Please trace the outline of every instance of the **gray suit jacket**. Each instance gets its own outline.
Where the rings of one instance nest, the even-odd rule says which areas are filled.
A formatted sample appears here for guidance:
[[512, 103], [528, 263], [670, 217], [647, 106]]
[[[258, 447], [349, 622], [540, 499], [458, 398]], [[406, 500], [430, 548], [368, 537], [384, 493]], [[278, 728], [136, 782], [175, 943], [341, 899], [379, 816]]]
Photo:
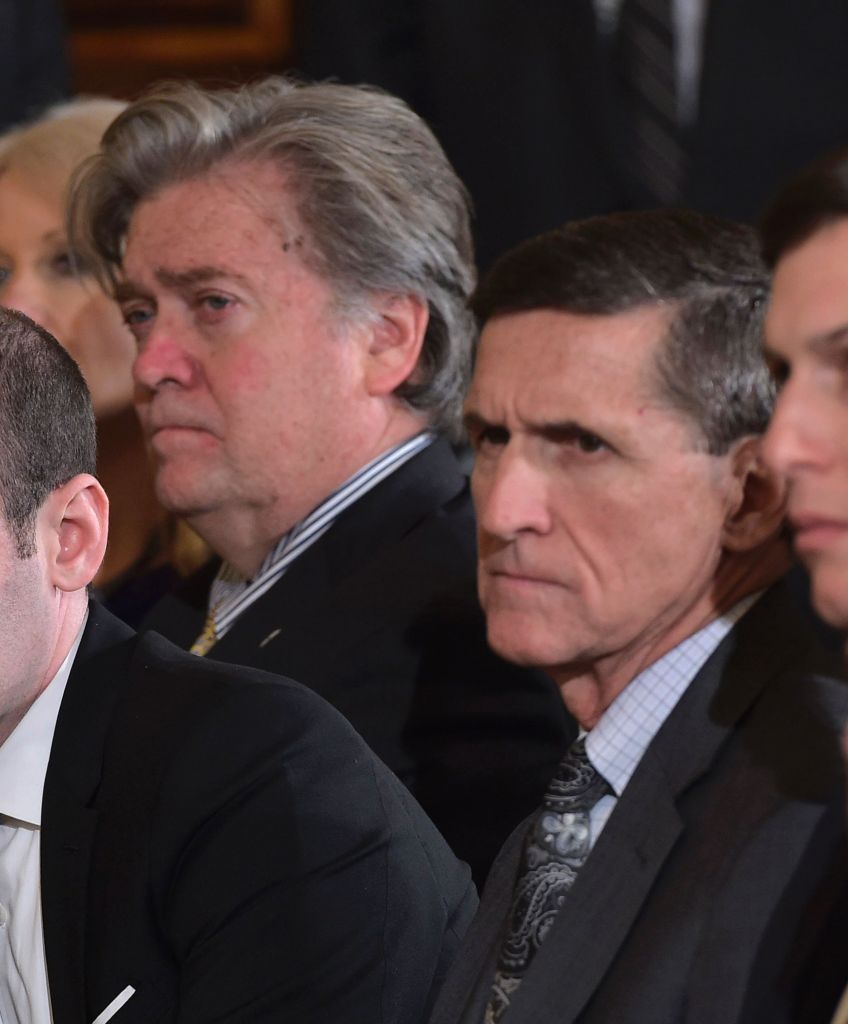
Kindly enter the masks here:
[[[818, 987], [833, 984], [832, 1011], [845, 964], [822, 965], [816, 945], [846, 887], [848, 856], [844, 849], [844, 800], [838, 731], [848, 715], [848, 688], [833, 677], [840, 669], [837, 654], [823, 650], [783, 583], [764, 596], [709, 659], [645, 753], [501, 1024], [671, 1024], [731, 1024], [754, 1019], [766, 999], [772, 1024], [815, 1020], [803, 1008], [811, 963], [819, 969]], [[480, 1024], [488, 996], [526, 826], [517, 829], [496, 860], [478, 915], [438, 1003], [431, 1024]]]

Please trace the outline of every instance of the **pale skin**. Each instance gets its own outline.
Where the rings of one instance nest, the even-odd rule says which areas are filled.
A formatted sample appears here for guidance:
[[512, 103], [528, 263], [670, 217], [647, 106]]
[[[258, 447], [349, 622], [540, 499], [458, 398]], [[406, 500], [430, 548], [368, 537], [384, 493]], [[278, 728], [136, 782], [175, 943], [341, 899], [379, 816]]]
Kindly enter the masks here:
[[848, 630], [848, 268], [848, 219], [842, 219], [821, 229], [781, 258], [775, 270], [766, 321], [767, 351], [773, 362], [775, 375], [782, 384], [774, 415], [765, 439], [764, 456], [776, 472], [785, 475], [789, 487], [788, 514], [793, 527], [796, 552], [810, 571], [813, 601], [819, 613], [834, 626]]
[[708, 455], [693, 423], [663, 400], [651, 371], [656, 345], [668, 322], [669, 310], [654, 305], [614, 316], [584, 316], [545, 310], [498, 316], [485, 325], [465, 415], [476, 456], [472, 484], [478, 518], [479, 586], [492, 646], [507, 659], [543, 668], [556, 680], [567, 707], [585, 729], [591, 729], [619, 693], [644, 668], [748, 594], [769, 585], [787, 569], [790, 557], [780, 537], [784, 503], [783, 485], [762, 466], [758, 438], [743, 438], [722, 456]]
[[0, 603], [3, 613], [0, 628], [0, 742], [1, 746], [57, 672], [71, 648], [83, 622], [88, 602], [86, 587], [94, 577], [104, 556], [108, 527], [108, 500], [96, 478], [82, 473], [51, 493], [39, 510], [36, 523], [36, 553], [28, 559], [19, 559], [7, 526], [0, 520]]
[[343, 323], [335, 311], [333, 290], [307, 263], [310, 241], [298, 218], [296, 204], [285, 175], [273, 163], [261, 162], [224, 164], [196, 180], [170, 186], [138, 206], [130, 222], [118, 301], [139, 345], [134, 368], [136, 407], [155, 463], [157, 495], [165, 507], [186, 518], [212, 549], [250, 578], [275, 542], [363, 464], [424, 428], [426, 419], [397, 400], [392, 392], [415, 371], [428, 319], [426, 303], [417, 295], [371, 294], [369, 315]]

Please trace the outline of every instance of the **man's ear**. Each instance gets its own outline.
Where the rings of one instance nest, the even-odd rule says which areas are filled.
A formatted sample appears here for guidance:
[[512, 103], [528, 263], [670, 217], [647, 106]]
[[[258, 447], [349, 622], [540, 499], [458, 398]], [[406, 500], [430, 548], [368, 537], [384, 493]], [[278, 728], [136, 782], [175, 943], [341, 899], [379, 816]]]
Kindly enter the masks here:
[[413, 374], [418, 362], [429, 317], [428, 307], [424, 299], [414, 294], [384, 294], [374, 300], [375, 319], [369, 323], [364, 376], [368, 393], [373, 396], [389, 395]]
[[41, 534], [51, 584], [63, 591], [71, 592], [86, 587], [95, 576], [103, 560], [108, 534], [108, 499], [99, 482], [90, 474], [79, 474], [52, 492], [40, 510], [38, 528]]
[[723, 546], [728, 550], [740, 552], [752, 550], [780, 533], [784, 524], [786, 505], [786, 483], [783, 477], [773, 472], [764, 462], [761, 455], [762, 437], [746, 437], [737, 442], [729, 454], [733, 479], [732, 496], [723, 534]]

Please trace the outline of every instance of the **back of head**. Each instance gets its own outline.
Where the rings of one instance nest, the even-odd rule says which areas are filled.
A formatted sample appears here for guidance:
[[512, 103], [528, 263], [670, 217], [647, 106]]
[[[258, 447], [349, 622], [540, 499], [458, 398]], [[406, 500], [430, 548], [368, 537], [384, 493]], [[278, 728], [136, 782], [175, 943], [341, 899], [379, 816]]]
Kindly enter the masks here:
[[416, 294], [427, 302], [429, 319], [422, 355], [414, 374], [396, 391], [410, 406], [428, 411], [433, 424], [452, 429], [456, 423], [469, 368], [475, 326], [465, 304], [475, 280], [467, 194], [430, 130], [402, 101], [376, 89], [324, 83], [302, 85], [286, 78], [274, 77], [240, 88], [208, 92], [189, 82], [160, 86], [130, 106], [107, 131], [100, 154], [89, 163], [77, 181], [72, 201], [71, 226], [73, 243], [113, 284], [119, 274], [124, 243], [135, 206], [174, 184], [204, 175], [223, 162], [271, 161], [282, 169], [295, 190], [300, 220], [312, 239], [308, 259], [334, 290], [340, 314], [351, 317], [367, 314], [370, 293]]
[[503, 256], [480, 284], [470, 303], [481, 323], [495, 316], [540, 309], [558, 310], [581, 315], [614, 315], [648, 305], [666, 305], [672, 312], [671, 327], [659, 351], [656, 369], [661, 389], [668, 401], [695, 422], [710, 453], [723, 454], [737, 438], [766, 431], [775, 391], [762, 355], [762, 322], [769, 281], [754, 230], [746, 226], [685, 210], [657, 210], [613, 214], [575, 222], [527, 241]]
[[22, 559], [34, 554], [34, 525], [38, 511], [49, 494], [78, 474], [96, 472], [96, 442], [94, 418], [88, 391], [77, 365], [51, 335], [22, 314], [0, 308], [0, 509]]
[[764, 254], [767, 264], [773, 268], [788, 251], [801, 245], [818, 231], [837, 220], [848, 217], [848, 148], [843, 148], [808, 166], [787, 182], [774, 198], [762, 218], [761, 227]]

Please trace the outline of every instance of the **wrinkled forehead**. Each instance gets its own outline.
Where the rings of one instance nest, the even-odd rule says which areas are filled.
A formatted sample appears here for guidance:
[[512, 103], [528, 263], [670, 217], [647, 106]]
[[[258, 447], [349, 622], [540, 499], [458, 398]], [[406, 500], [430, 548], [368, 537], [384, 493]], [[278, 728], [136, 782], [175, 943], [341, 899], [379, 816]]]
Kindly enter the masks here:
[[136, 203], [130, 211], [124, 239], [125, 253], [141, 226], [171, 228], [177, 223], [188, 232], [213, 233], [217, 224], [229, 213], [242, 222], [244, 234], [249, 238], [251, 227], [258, 221], [278, 233], [282, 241], [299, 239], [302, 245], [305, 232], [300, 215], [301, 194], [294, 172], [270, 160], [249, 160], [229, 158], [190, 178], [171, 181]]
[[547, 309], [518, 312], [496, 316], [485, 324], [480, 339], [471, 391], [472, 398], [488, 391], [573, 392], [601, 389], [620, 398], [629, 397], [639, 400], [657, 396], [656, 357], [667, 335], [672, 315], [670, 308], [656, 306], [643, 306], [627, 312], [608, 315], [587, 315]]

